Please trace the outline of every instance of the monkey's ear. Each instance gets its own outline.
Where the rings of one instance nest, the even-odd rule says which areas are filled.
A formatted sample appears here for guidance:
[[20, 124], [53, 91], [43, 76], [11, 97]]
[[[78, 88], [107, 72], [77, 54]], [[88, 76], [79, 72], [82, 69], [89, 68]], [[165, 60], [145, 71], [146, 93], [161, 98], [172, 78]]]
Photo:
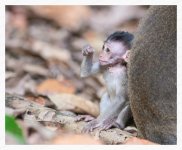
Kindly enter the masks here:
[[129, 60], [130, 50], [127, 50], [123, 56], [124, 61], [128, 63]]

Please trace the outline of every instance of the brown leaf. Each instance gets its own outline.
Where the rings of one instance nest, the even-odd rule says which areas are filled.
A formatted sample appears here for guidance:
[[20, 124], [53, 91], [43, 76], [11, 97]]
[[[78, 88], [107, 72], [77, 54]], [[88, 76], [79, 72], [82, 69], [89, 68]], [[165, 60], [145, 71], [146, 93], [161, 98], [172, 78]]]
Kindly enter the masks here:
[[69, 110], [79, 113], [86, 113], [91, 115], [96, 116], [99, 114], [99, 109], [98, 105], [97, 105], [90, 101], [78, 96], [71, 94], [61, 93], [63, 94], [48, 95], [50, 96], [48, 96], [53, 103], [57, 106], [59, 110]]
[[25, 31], [27, 27], [28, 21], [27, 23], [26, 9], [22, 7], [13, 7], [13, 13], [8, 15], [8, 17], [6, 17], [6, 19], [7, 23], [11, 23], [14, 27], [20, 30]]
[[27, 97], [26, 98], [37, 103], [42, 104], [40, 105], [45, 106], [46, 102], [46, 99], [40, 96], [38, 97], [29, 96]]
[[62, 62], [63, 61], [65, 62], [69, 60], [70, 58], [71, 60], [71, 56], [68, 50], [66, 49], [61, 48], [51, 44], [41, 41], [36, 40], [32, 40], [30, 44], [30, 42], [24, 43], [27, 44], [25, 47], [31, 49], [34, 53], [38, 54], [45, 59], [52, 60], [57, 60]]
[[80, 29], [83, 22], [87, 20], [90, 15], [90, 10], [88, 7], [84, 6], [31, 6], [30, 8], [37, 14], [40, 16], [44, 17], [48, 19], [50, 19], [56, 22], [61, 26], [67, 29], [75, 31], [76, 30]]
[[50, 93], [48, 94], [55, 93], [73, 93], [75, 92], [75, 88], [72, 84], [71, 86], [71, 83], [65, 80], [61, 81], [60, 81], [53, 79], [48, 79], [44, 81], [37, 87], [37, 92], [41, 94], [46, 94]]

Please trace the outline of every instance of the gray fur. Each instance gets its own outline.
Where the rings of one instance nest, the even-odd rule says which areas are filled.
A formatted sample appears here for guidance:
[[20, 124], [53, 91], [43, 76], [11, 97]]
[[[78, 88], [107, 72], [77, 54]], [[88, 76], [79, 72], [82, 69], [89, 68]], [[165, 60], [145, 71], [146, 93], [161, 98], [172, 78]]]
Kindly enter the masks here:
[[[84, 57], [81, 66], [81, 77], [87, 77], [91, 75], [93, 75], [99, 72], [102, 72], [105, 80], [106, 86], [106, 93], [102, 96], [100, 104], [100, 113], [98, 117], [94, 120], [88, 123], [86, 127], [85, 126], [85, 131], [92, 131], [93, 129], [98, 127], [102, 129], [107, 129], [114, 125], [115, 125], [116, 121], [122, 129], [123, 128], [125, 127], [127, 122], [131, 117], [130, 109], [129, 104], [127, 90], [127, 74], [126, 67], [121, 64], [118, 65], [111, 68], [113, 70], [109, 70], [106, 66], [105, 68], [100, 66], [99, 62], [94, 63], [92, 62], [93, 52], [90, 47], [91, 46], [87, 46], [90, 48], [88, 49], [83, 50]], [[111, 63], [115, 63], [113, 58]]]

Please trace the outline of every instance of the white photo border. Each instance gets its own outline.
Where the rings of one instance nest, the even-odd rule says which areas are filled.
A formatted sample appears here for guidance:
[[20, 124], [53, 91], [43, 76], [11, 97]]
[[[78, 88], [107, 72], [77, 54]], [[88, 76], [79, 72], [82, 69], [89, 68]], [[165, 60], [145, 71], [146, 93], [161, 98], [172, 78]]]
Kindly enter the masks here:
[[[182, 113], [182, 57], [182, 0], [128, 0], [124, 1], [120, 0], [100, 0], [102, 1], [94, 0], [1, 0], [0, 4], [0, 33], [1, 37], [0, 44], [0, 84], [1, 82], [0, 89], [0, 111], [1, 109], [0, 118], [0, 149], [7, 150], [16, 150], [16, 149], [20, 150], [27, 149], [27, 150], [32, 149], [37, 150], [41, 149], [48, 150], [52, 149], [55, 150], [66, 149], [64, 148], [75, 149], [113, 149], [117, 150], [126, 149], [124, 150], [131, 149], [139, 149], [137, 150], [146, 149], [159, 149], [159, 150], [164, 148], [169, 149], [181, 149], [182, 141], [182, 117], [181, 119]], [[177, 138], [177, 145], [171, 146], [173, 145], [166, 145], [168, 146], [162, 145], [88, 145], [50, 145], [5, 145], [5, 6], [7, 5], [177, 5], [177, 119], [177, 129], [178, 133]]]

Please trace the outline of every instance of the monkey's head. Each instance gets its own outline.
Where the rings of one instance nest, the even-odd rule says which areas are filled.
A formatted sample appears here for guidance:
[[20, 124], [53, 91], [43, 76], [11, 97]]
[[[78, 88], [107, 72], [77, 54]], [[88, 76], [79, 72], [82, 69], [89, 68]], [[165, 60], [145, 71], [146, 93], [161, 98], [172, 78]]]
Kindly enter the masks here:
[[99, 56], [99, 61], [101, 66], [105, 66], [109, 60], [115, 57], [116, 56], [122, 57], [126, 52], [128, 50], [131, 48], [131, 41], [133, 40], [134, 36], [130, 33], [122, 31], [123, 32], [118, 31], [116, 32], [115, 32], [108, 37], [105, 41], [103, 45], [102, 50]]

